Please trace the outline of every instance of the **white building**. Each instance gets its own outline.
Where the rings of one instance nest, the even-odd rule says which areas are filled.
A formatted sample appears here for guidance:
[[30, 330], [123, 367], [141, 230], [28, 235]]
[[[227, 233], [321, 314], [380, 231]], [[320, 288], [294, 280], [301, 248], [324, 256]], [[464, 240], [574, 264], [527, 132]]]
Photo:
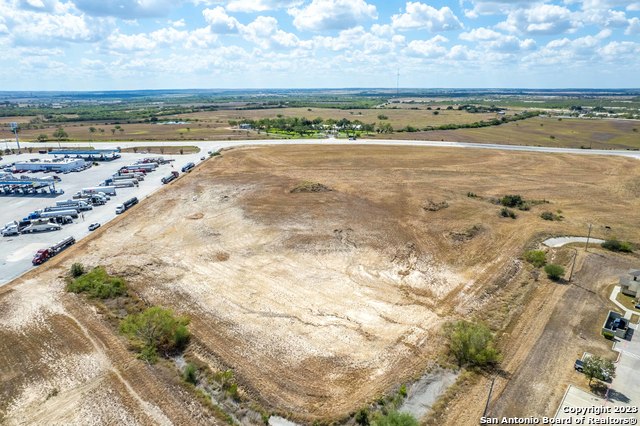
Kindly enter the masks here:
[[85, 160], [81, 159], [64, 159], [57, 161], [48, 161], [26, 162], [18, 162], [14, 165], [15, 170], [23, 170], [38, 171], [51, 170], [57, 172], [63, 172], [82, 167], [85, 165]]

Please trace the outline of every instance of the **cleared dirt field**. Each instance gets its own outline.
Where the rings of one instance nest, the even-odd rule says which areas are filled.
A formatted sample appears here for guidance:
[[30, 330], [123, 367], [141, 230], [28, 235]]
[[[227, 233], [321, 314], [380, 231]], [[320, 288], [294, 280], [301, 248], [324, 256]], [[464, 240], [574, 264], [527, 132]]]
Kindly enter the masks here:
[[[105, 266], [110, 273], [126, 276], [135, 292], [148, 303], [166, 306], [191, 317], [195, 344], [188, 350], [210, 366], [233, 369], [243, 392], [267, 410], [304, 422], [339, 420], [398, 385], [418, 376], [434, 362], [444, 347], [438, 328], [447, 319], [478, 315], [500, 324], [530, 308], [533, 331], [547, 324], [530, 302], [536, 290], [562, 288], [543, 279], [535, 283], [518, 257], [532, 241], [551, 234], [584, 235], [587, 223], [595, 224], [592, 236], [640, 241], [637, 219], [640, 191], [640, 170], [631, 159], [471, 150], [365, 146], [282, 146], [231, 150], [207, 162], [22, 279], [0, 289], [0, 358], [7, 367], [0, 377], [0, 414], [9, 424], [38, 419], [45, 406], [52, 420], [81, 423], [83, 414], [93, 403], [104, 420], [123, 419], [120, 423], [181, 422], [193, 416], [198, 422], [215, 422], [206, 409], [183, 391], [167, 366], [148, 367], [126, 350], [126, 344], [86, 300], [64, 292], [61, 278], [72, 262]], [[487, 198], [516, 193], [527, 199], [551, 201], [519, 213], [516, 220], [499, 218], [499, 207], [486, 200], [466, 197], [470, 191]], [[562, 210], [566, 220], [552, 223], [538, 218], [543, 210]], [[474, 388], [478, 398], [470, 398], [469, 413], [482, 401], [482, 388]], [[290, 192], [295, 189], [317, 188], [321, 192]], [[473, 424], [450, 418], [448, 424]], [[305, 180], [331, 188], [304, 184]], [[106, 393], [112, 398], [93, 398]]]
[[395, 133], [391, 135], [384, 135], [379, 137], [387, 138], [488, 143], [558, 147], [604, 149], [640, 149], [640, 120], [588, 119], [546, 118], [537, 117], [535, 118], [489, 127], [474, 129], [461, 129], [442, 131], [407, 133]]

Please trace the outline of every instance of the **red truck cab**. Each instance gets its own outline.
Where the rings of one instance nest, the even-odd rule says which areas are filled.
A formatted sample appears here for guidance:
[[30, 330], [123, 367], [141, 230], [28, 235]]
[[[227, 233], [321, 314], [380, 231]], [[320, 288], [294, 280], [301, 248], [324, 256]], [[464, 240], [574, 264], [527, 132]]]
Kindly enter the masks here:
[[49, 253], [50, 253], [49, 249], [41, 249], [36, 252], [32, 261], [32, 265], [37, 265], [41, 264], [46, 261], [49, 257]]

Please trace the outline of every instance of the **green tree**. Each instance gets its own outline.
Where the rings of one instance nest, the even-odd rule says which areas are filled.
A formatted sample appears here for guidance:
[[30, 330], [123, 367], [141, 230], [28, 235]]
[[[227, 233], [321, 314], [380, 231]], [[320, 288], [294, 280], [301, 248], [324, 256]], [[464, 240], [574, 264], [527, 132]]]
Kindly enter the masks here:
[[159, 352], [165, 356], [183, 348], [188, 341], [190, 334], [187, 326], [190, 322], [188, 318], [175, 316], [171, 310], [156, 306], [145, 309], [141, 314], [128, 315], [125, 319], [121, 321], [120, 328], [121, 333], [127, 336], [134, 345], [140, 349], [140, 357], [151, 363], [156, 361]]
[[525, 253], [524, 258], [530, 263], [536, 267], [543, 267], [546, 263], [546, 253], [541, 250], [530, 250]]
[[499, 362], [501, 358], [499, 351], [494, 347], [494, 336], [486, 325], [473, 323], [463, 320], [445, 324], [444, 331], [449, 341], [449, 348], [450, 352], [456, 359], [460, 367], [467, 365], [471, 365], [483, 367], [495, 364]]
[[43, 133], [43, 134], [38, 135], [37, 139], [35, 139], [39, 142], [44, 142], [48, 140], [48, 135]]
[[67, 140], [68, 138], [68, 133], [64, 130], [62, 126], [59, 126], [53, 134], [53, 137], [57, 139], [58, 141]]
[[591, 385], [593, 379], [595, 378], [599, 380], [608, 380], [615, 377], [615, 366], [612, 361], [604, 359], [593, 354], [584, 360], [583, 368], [583, 372], [589, 380], [589, 385]]
[[88, 127], [90, 128], [88, 129], [91, 134], [92, 132], [92, 134], [96, 132], [97, 129], [95, 127], [91, 126], [92, 127]]
[[610, 239], [602, 243], [601, 246], [606, 249], [611, 251], [622, 252], [632, 252], [633, 248], [630, 243], [618, 241], [617, 239]]
[[409, 413], [401, 413], [394, 410], [385, 415], [380, 415], [376, 416], [373, 420], [372, 425], [377, 426], [418, 426], [419, 424], [417, 420]]
[[562, 266], [555, 264], [549, 264], [545, 266], [544, 270], [548, 277], [553, 280], [557, 280], [561, 278], [565, 274], [565, 270]]
[[67, 285], [67, 291], [78, 293], [87, 293], [91, 298], [108, 299], [127, 294], [126, 283], [123, 278], [110, 276], [103, 267], [95, 267], [92, 271], [80, 275]]

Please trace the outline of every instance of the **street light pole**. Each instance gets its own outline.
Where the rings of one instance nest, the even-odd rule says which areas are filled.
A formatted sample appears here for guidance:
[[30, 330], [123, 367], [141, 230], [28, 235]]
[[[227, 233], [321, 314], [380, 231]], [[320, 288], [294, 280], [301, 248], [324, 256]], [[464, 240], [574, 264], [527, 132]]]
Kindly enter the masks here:
[[589, 224], [589, 229], [587, 238], [585, 247], [585, 251], [588, 251], [588, 245], [592, 228], [592, 224]]

